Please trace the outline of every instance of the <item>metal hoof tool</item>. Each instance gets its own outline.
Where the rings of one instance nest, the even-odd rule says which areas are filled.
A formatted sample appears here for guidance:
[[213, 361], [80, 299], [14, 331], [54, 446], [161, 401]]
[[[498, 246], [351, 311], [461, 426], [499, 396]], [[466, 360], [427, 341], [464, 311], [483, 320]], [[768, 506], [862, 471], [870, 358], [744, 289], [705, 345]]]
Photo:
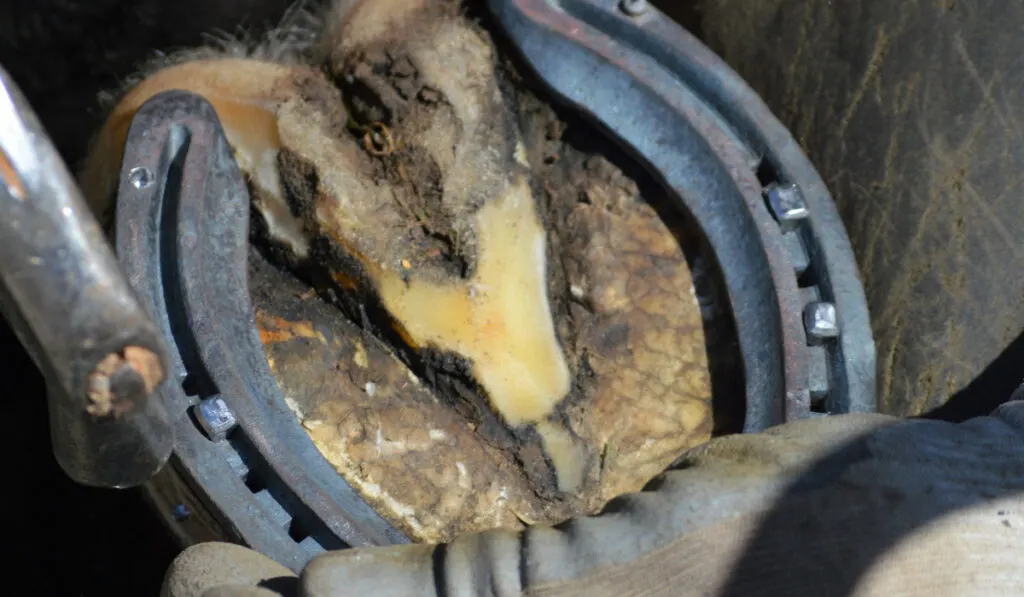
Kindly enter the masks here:
[[169, 458], [174, 437], [166, 410], [154, 391], [164, 379], [168, 367], [165, 344], [153, 322], [137, 301], [99, 225], [84, 202], [78, 187], [30, 107], [7, 73], [0, 68], [0, 310], [46, 378], [53, 449], [60, 466], [76, 481], [88, 485], [118, 488], [140, 485], [159, 471]]

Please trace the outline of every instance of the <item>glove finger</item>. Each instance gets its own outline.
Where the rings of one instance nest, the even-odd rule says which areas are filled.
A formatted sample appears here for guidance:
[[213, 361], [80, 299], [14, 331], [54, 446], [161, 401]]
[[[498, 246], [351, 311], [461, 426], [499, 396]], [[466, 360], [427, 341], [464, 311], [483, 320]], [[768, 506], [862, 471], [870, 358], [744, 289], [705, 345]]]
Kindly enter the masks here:
[[257, 552], [234, 544], [214, 542], [192, 546], [182, 552], [172, 563], [168, 570], [161, 592], [161, 597], [203, 597], [208, 590], [224, 586], [266, 587], [284, 595], [295, 594], [296, 575], [284, 566]]
[[[578, 556], [585, 561], [593, 547], [569, 547], [587, 542], [588, 520], [598, 521], [600, 535], [620, 539], [635, 535], [635, 525], [644, 526], [644, 541], [635, 542], [595, 538], [595, 542], [610, 546], [624, 562], [653, 545], [670, 542], [683, 532], [692, 532], [721, 518], [766, 507], [785, 480], [782, 474], [826, 451], [827, 447], [899, 419], [869, 414], [790, 424], [757, 436], [739, 436], [715, 440], [712, 444], [728, 442], [729, 448], [704, 449], [685, 462], [689, 469], [670, 473], [651, 486], [659, 490], [622, 498], [610, 505], [610, 510], [622, 511], [565, 525], [579, 536], [540, 527], [522, 535], [502, 531], [466, 536], [446, 546], [405, 546], [342, 551], [319, 555], [302, 573], [301, 594], [308, 597], [334, 595], [345, 589], [355, 594], [429, 596], [464, 592], [468, 595], [517, 595], [523, 588], [518, 566], [526, 555], [520, 551], [528, 547], [551, 558], [552, 568], [575, 569], [573, 549], [580, 549]], [[764, 462], [757, 467], [742, 454], [762, 455]], [[674, 508], [672, 504], [683, 504], [686, 508]]]
[[668, 472], [654, 490], [616, 500], [602, 516], [574, 520], [554, 528], [534, 528], [520, 534], [495, 532], [461, 537], [446, 546], [395, 548], [320, 556], [303, 576], [303, 588], [310, 597], [333, 594], [346, 587], [358, 594], [449, 595], [515, 595], [525, 591], [538, 595], [704, 595], [795, 594], [886, 595], [977, 594], [1023, 595], [1024, 578], [1007, 555], [1024, 550], [1024, 535], [1014, 530], [1024, 523], [1024, 458], [1024, 440], [1011, 407], [996, 414], [957, 425], [928, 421], [899, 422], [885, 417], [839, 417], [789, 425], [755, 436], [724, 438], [688, 454], [682, 463], [689, 468]]
[[[1017, 530], [1024, 521], [1024, 437], [1019, 426], [1022, 403], [957, 426], [929, 420], [870, 426], [838, 442], [839, 434], [816, 447], [814, 438], [794, 436], [794, 429], [817, 435], [823, 423], [801, 423], [763, 435], [715, 441], [691, 461], [697, 468], [672, 472], [658, 491], [630, 496], [613, 515], [570, 522], [557, 532], [539, 530], [522, 554], [532, 595], [719, 595], [725, 597], [756, 594], [785, 595], [823, 594], [875, 596], [892, 595], [1023, 595], [1024, 575], [1012, 559], [1024, 546], [1024, 535]], [[811, 459], [793, 451], [801, 445], [818, 453]]]
[[376, 597], [411, 597], [441, 595], [437, 577], [440, 572], [435, 570], [434, 555], [437, 547], [428, 545], [404, 545], [336, 551], [319, 555], [310, 562], [301, 575], [299, 593], [304, 597], [336, 597], [344, 595], [372, 595]]

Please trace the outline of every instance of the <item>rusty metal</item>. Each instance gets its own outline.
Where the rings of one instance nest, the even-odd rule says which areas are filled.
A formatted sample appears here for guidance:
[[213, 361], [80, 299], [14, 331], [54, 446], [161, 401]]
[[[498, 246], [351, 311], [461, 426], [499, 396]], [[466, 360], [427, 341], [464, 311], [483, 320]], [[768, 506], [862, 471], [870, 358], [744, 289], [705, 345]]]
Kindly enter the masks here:
[[[220, 522], [232, 539], [249, 545], [297, 571], [314, 555], [326, 549], [402, 542], [406, 539], [382, 519], [359, 497], [323, 458], [288, 407], [264, 356], [247, 283], [250, 195], [213, 108], [197, 95], [172, 90], [153, 97], [139, 110], [130, 127], [124, 153], [123, 172], [147, 172], [137, 178], [150, 183], [121, 185], [116, 218], [116, 250], [144, 306], [156, 316], [161, 331], [171, 342], [170, 369], [172, 381], [159, 390], [176, 423], [177, 440], [174, 447], [174, 471], [192, 484], [207, 515]], [[212, 427], [203, 408], [224, 405], [223, 421]], [[169, 512], [171, 526], [184, 523]]]
[[172, 428], [162, 402], [152, 395], [166, 372], [166, 348], [153, 322], [136, 300], [96, 220], [89, 211], [75, 183], [28, 104], [7, 74], [0, 68], [0, 219], [0, 308], [46, 379], [53, 449], [58, 462], [69, 476], [83, 484], [107, 487], [127, 487], [141, 484], [159, 471], [169, 457], [173, 440]]

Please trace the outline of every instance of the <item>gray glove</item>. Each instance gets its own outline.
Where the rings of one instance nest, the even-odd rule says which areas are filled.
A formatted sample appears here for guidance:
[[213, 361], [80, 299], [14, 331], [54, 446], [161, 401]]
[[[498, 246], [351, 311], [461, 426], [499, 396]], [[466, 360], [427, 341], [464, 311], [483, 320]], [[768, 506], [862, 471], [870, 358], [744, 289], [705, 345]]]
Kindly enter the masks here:
[[1024, 570], [1019, 561], [1024, 539], [1024, 402], [1011, 402], [992, 414], [957, 425], [925, 420], [906, 421], [880, 415], [848, 415], [791, 423], [760, 434], [723, 437], [686, 454], [678, 467], [653, 482], [647, 491], [613, 501], [602, 515], [570, 521], [558, 527], [467, 535], [441, 546], [419, 545], [348, 550], [323, 554], [312, 561], [297, 581], [281, 566], [237, 546], [206, 544], [185, 551], [170, 569], [164, 588], [167, 596], [270, 595], [274, 592], [212, 587], [261, 585], [266, 588], [310, 596], [343, 595], [405, 596], [578, 595], [840, 595], [845, 596], [1024, 595]]

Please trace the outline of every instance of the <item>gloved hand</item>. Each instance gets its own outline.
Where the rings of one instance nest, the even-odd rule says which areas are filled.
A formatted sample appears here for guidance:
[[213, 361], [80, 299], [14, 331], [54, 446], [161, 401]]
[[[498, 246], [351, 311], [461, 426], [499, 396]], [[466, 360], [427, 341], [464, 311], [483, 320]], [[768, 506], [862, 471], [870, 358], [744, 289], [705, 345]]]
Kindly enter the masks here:
[[597, 595], [840, 595], [845, 596], [1024, 595], [1024, 497], [1024, 402], [1010, 402], [991, 415], [956, 424], [923, 420], [907, 421], [880, 415], [846, 415], [792, 423], [759, 434], [724, 437], [685, 454], [678, 467], [653, 482], [647, 491], [615, 500], [601, 516], [574, 520], [554, 528], [533, 528], [522, 533], [494, 532], [464, 536], [441, 546], [415, 545], [338, 551], [316, 557], [297, 580], [286, 569], [251, 551], [224, 544], [205, 544], [187, 550], [171, 565], [163, 594], [174, 596], [274, 595], [273, 589], [305, 596], [348, 595], [398, 596]]

